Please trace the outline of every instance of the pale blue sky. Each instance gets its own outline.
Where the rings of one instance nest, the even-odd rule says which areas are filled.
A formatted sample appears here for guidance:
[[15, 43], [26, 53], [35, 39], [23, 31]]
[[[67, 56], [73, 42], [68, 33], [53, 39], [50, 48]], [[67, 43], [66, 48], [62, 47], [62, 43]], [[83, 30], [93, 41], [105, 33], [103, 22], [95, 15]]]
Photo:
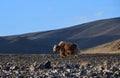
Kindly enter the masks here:
[[120, 0], [0, 0], [0, 36], [3, 36], [20, 34], [32, 32], [43, 31], [56, 29], [60, 28], [69, 27], [75, 25], [84, 23], [97, 20], [109, 18], [120, 17]]

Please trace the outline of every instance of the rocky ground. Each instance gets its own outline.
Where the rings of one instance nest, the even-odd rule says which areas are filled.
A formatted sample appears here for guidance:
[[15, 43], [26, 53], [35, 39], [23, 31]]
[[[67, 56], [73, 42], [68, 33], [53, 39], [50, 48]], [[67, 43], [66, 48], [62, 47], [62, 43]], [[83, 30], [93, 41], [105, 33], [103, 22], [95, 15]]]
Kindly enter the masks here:
[[23, 55], [12, 55], [8, 54], [10, 55], [0, 55], [0, 77], [3, 78], [120, 78], [120, 54], [108, 54], [110, 55], [104, 54], [96, 54], [98, 55], [93, 54], [87, 55], [88, 54], [81, 55], [76, 56], [78, 57], [69, 56], [71, 57], [61, 58], [60, 57], [60, 56], [56, 54], [50, 55], [41, 54]]

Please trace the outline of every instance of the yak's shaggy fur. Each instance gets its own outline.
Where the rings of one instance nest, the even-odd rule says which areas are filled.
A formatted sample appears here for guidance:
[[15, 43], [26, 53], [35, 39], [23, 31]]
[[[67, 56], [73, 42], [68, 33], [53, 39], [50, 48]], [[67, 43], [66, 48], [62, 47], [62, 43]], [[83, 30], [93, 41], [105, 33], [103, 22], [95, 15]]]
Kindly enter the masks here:
[[58, 52], [59, 51], [60, 52], [60, 56], [63, 57], [73, 55], [77, 55], [77, 54], [79, 50], [76, 44], [67, 42], [60, 41], [58, 45], [54, 45], [53, 50], [54, 52]]

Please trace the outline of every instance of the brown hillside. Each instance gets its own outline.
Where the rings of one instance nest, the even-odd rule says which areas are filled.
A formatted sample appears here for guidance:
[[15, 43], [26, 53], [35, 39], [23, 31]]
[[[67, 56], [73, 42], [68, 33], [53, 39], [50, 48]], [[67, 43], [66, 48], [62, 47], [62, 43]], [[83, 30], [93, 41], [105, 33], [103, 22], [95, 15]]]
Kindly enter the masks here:
[[83, 51], [83, 53], [89, 53], [87, 54], [98, 53], [120, 53], [120, 39], [118, 40], [117, 40], [104, 44], [100, 45], [96, 47], [90, 48], [86, 50]]

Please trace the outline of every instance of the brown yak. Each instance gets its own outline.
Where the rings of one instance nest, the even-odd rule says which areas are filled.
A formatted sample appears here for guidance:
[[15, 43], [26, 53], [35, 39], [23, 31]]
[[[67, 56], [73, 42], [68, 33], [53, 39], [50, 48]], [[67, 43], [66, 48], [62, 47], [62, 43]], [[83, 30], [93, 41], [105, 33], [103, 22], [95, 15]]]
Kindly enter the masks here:
[[57, 45], [54, 45], [53, 50], [54, 52], [58, 52], [59, 51], [60, 52], [60, 56], [63, 57], [73, 55], [77, 55], [77, 54], [79, 50], [76, 44], [67, 42], [59, 41], [61, 42]]

